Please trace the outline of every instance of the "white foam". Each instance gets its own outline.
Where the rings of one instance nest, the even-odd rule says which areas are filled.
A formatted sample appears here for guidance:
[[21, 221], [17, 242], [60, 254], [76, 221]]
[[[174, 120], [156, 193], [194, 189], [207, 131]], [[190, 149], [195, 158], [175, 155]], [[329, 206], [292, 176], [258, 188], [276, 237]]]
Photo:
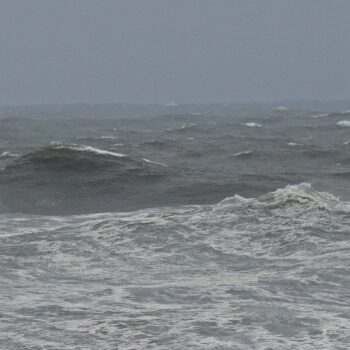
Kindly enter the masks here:
[[96, 148], [90, 146], [80, 145], [65, 145], [61, 143], [57, 142], [52, 142], [51, 145], [56, 149], [68, 149], [76, 151], [84, 152], [88, 152], [103, 155], [107, 155], [117, 157], [127, 157], [127, 155], [119, 153], [109, 151]]
[[105, 135], [103, 136], [101, 136], [100, 139], [117, 139], [118, 137], [117, 136]]
[[245, 126], [250, 127], [256, 127], [261, 128], [262, 126], [261, 124], [254, 122], [248, 122], [244, 124]]
[[116, 157], [128, 157], [124, 154], [118, 153], [105, 150], [98, 149], [90, 146], [81, 146], [78, 150], [82, 151], [86, 151], [98, 154], [104, 155], [108, 155]]
[[142, 160], [148, 163], [149, 163], [162, 166], [166, 167], [169, 165], [164, 164], [149, 160], [145, 158], [142, 158]]
[[299, 146], [303, 146], [303, 144], [301, 144], [293, 142], [288, 142], [287, 145], [292, 147]]
[[324, 113], [326, 114], [311, 115], [310, 118], [315, 118], [328, 117], [329, 115], [329, 113]]
[[247, 150], [239, 152], [235, 154], [234, 153], [234, 157], [239, 157], [241, 156], [253, 154], [254, 151], [252, 150]]
[[6, 151], [5, 151], [0, 154], [0, 158], [16, 157], [19, 155], [17, 154]]
[[350, 120], [340, 120], [342, 121], [338, 121], [337, 124], [338, 126], [349, 127], [350, 127]]
[[[347, 219], [350, 212], [350, 207], [329, 195], [312, 190], [309, 184], [286, 187], [258, 198], [248, 199], [238, 196], [224, 200], [219, 204], [146, 209], [130, 213], [107, 213], [65, 217], [2, 215], [0, 222], [0, 243], [16, 252], [25, 250], [30, 242], [40, 254], [26, 254], [15, 260], [17, 270], [12, 274], [11, 255], [2, 275], [2, 311], [5, 322], [0, 323], [0, 330], [4, 343], [3, 348], [42, 348], [71, 349], [73, 344], [82, 344], [82, 348], [115, 348], [116, 338], [119, 348], [141, 350], [154, 343], [158, 349], [306, 349], [348, 349], [349, 318], [345, 317], [348, 310], [348, 303], [344, 297], [348, 284], [349, 243]], [[18, 328], [23, 329], [22, 335], [15, 334]], [[41, 323], [36, 322], [40, 311]], [[110, 312], [112, 306], [119, 312]], [[18, 285], [24, 286], [19, 294]], [[168, 328], [172, 333], [160, 331]]]

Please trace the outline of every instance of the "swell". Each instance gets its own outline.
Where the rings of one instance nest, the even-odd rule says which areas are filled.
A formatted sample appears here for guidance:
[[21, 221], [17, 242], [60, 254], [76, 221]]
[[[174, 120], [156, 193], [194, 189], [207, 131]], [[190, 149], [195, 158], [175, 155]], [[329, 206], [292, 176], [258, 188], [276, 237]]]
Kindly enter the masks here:
[[[78, 144], [63, 144], [59, 142], [54, 142], [49, 145], [45, 146], [23, 155], [5, 168], [5, 171], [20, 171], [27, 168], [33, 168], [50, 170], [92, 172], [98, 170], [104, 170], [112, 168], [117, 169], [121, 172], [128, 172], [128, 171], [153, 174], [156, 175], [155, 169], [164, 165], [159, 163], [145, 159], [135, 159], [125, 154], [119, 153]], [[157, 167], [152, 166], [157, 165]]]
[[8, 212], [18, 212], [38, 214], [65, 214], [109, 211], [114, 209], [123, 210], [131, 209], [133, 201], [144, 207], [150, 197], [146, 194], [141, 196], [142, 191], [149, 186], [153, 186], [164, 179], [168, 173], [168, 166], [145, 158], [134, 158], [127, 155], [83, 145], [53, 143], [25, 154], [17, 158], [0, 171], [0, 210]]

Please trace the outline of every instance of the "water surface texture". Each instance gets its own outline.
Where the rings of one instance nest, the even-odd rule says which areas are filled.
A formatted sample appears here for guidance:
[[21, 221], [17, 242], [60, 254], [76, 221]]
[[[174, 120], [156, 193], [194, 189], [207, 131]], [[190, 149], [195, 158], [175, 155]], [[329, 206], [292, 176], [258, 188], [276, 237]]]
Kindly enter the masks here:
[[162, 106], [96, 105], [2, 108], [0, 118], [0, 347], [4, 349], [332, 349], [348, 349], [350, 342], [350, 238], [350, 113], [345, 111], [317, 111], [253, 105], [169, 105]]

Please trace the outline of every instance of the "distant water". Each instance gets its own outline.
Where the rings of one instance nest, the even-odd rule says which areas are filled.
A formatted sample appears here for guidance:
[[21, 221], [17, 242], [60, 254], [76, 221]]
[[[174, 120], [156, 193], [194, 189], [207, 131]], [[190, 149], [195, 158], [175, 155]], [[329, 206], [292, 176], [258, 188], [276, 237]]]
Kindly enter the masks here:
[[2, 108], [0, 116], [0, 349], [330, 349], [348, 349], [350, 342], [350, 113], [291, 109], [283, 107], [167, 104], [163, 106], [130, 106], [126, 105]]

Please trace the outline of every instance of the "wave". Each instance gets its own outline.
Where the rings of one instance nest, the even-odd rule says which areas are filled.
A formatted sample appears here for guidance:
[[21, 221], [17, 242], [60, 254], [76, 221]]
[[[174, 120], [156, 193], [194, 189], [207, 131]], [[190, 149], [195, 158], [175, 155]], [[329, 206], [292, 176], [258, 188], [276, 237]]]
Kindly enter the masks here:
[[285, 209], [286, 206], [298, 205], [307, 211], [314, 209], [325, 209], [332, 211], [340, 209], [348, 211], [350, 214], [350, 202], [344, 202], [335, 196], [329, 193], [316, 191], [310, 183], [301, 183], [297, 185], [287, 185], [287, 186], [265, 194], [255, 198], [246, 198], [236, 195], [225, 199], [217, 204], [218, 207], [227, 206], [236, 206], [240, 204], [252, 206], [259, 208], [263, 207], [272, 209], [273, 208]]
[[99, 138], [101, 139], [117, 139], [120, 137], [109, 135], [104, 135]]
[[168, 165], [161, 163], [149, 160], [145, 158], [142, 158], [143, 161], [150, 164], [153, 164], [161, 166], [165, 167], [163, 166], [167, 167]]
[[[305, 210], [310, 211], [315, 209], [333, 211], [342, 211], [350, 214], [350, 202], [343, 201], [333, 194], [323, 191], [317, 191], [310, 183], [305, 182], [294, 185], [288, 185], [255, 197], [246, 197], [238, 195], [227, 197], [220, 201], [214, 204], [196, 205], [192, 204], [176, 206], [157, 207], [118, 212], [103, 212], [86, 214], [70, 215], [72, 217], [96, 218], [100, 216], [111, 215], [115, 216], [122, 215], [124, 218], [130, 215], [146, 213], [154, 213], [160, 211], [168, 212], [173, 211], [177, 213], [185, 210], [194, 209], [207, 212], [209, 209], [217, 212], [223, 209], [227, 212], [227, 209], [231, 209], [233, 214], [239, 207], [245, 210], [249, 208], [262, 209], [279, 209], [283, 210], [287, 207], [299, 206]], [[288, 211], [281, 211], [281, 215], [288, 215]], [[350, 173], [344, 173], [344, 175], [349, 175]]]
[[254, 150], [244, 150], [246, 151], [242, 151], [234, 154], [234, 157], [246, 157], [251, 156], [255, 153]]
[[305, 145], [299, 143], [293, 142], [288, 142], [287, 145], [291, 147], [296, 147], [298, 146], [301, 147]]
[[134, 162], [125, 154], [113, 152], [96, 148], [90, 146], [74, 144], [63, 144], [59, 142], [54, 142], [50, 144], [23, 155], [17, 159], [12, 163], [8, 165], [6, 169], [21, 168], [31, 166], [38, 168], [50, 170], [63, 170], [86, 171], [91, 171], [99, 169], [102, 169], [116, 165], [117, 163], [121, 165], [127, 162]]
[[124, 154], [118, 153], [100, 149], [89, 146], [84, 145], [72, 144], [65, 144], [58, 142], [52, 142], [49, 147], [44, 147], [47, 149], [52, 149], [50, 150], [56, 149], [69, 150], [81, 152], [86, 152], [91, 153], [116, 157], [128, 157]]
[[251, 127], [261, 128], [262, 126], [261, 124], [254, 122], [248, 122], [244, 124], [244, 126]]
[[143, 168], [146, 164], [150, 164], [164, 166], [163, 164], [143, 158], [139, 159], [134, 159], [127, 155], [126, 154], [114, 152], [85, 145], [73, 144], [65, 144], [58, 142], [52, 142], [51, 144], [28, 153], [22, 156], [14, 163], [10, 165], [10, 167], [17, 166], [23, 163], [44, 164], [48, 165], [51, 164], [56, 168], [63, 166], [67, 169], [70, 168], [76, 170], [93, 170], [102, 166], [112, 166], [117, 164], [122, 165], [127, 163], [137, 165]]
[[[185, 224], [186, 218], [186, 213], [191, 216], [190, 221], [194, 222], [197, 220], [210, 220], [215, 217], [215, 221], [227, 220], [231, 220], [227, 213], [234, 214], [233, 219], [241, 211], [241, 215], [250, 217], [256, 213], [267, 218], [271, 216], [283, 218], [294, 217], [297, 221], [293, 223], [300, 225], [304, 219], [306, 228], [313, 215], [325, 217], [326, 212], [339, 214], [343, 213], [350, 214], [350, 202], [343, 201], [331, 193], [316, 190], [310, 183], [303, 182], [295, 185], [288, 185], [266, 193], [256, 197], [245, 197], [238, 195], [226, 198], [214, 204], [206, 205], [185, 205], [175, 206], [155, 207], [125, 212], [105, 212], [77, 215], [69, 215], [73, 218], [104, 218], [106, 215], [118, 221], [118, 215], [122, 216], [123, 218], [140, 216], [142, 218], [148, 215], [159, 215], [164, 219], [168, 217], [175, 222], [178, 215], [181, 214]], [[205, 218], [198, 214], [205, 213]], [[165, 216], [160, 213], [167, 213]]]
[[338, 121], [337, 124], [338, 126], [349, 127], [350, 127], [350, 120], [340, 120], [342, 121]]
[[97, 171], [112, 171], [113, 176], [134, 175], [160, 175], [163, 173], [160, 169], [167, 165], [144, 158], [137, 159], [122, 153], [96, 148], [91, 146], [74, 144], [65, 144], [58, 142], [51, 142], [53, 143], [25, 154], [19, 157], [3, 169], [2, 173], [26, 173], [31, 172], [35, 177], [36, 171], [39, 176], [42, 171], [50, 172], [65, 171], [85, 173], [88, 176]]
[[330, 113], [323, 113], [325, 114], [321, 114], [311, 115], [310, 118], [316, 118], [314, 119], [326, 117], [330, 116]]
[[84, 145], [66, 144], [55, 142], [23, 155], [13, 161], [2, 169], [0, 173], [0, 206], [11, 212], [19, 212], [53, 214], [57, 213], [68, 214], [80, 212], [90, 212], [117, 209], [125, 209], [136, 203], [144, 207], [147, 200], [148, 193], [141, 195], [142, 191], [146, 192], [147, 186], [154, 185], [168, 175], [168, 167], [164, 164], [145, 158], [137, 159], [124, 154], [96, 148]]
[[16, 157], [20, 156], [18, 154], [6, 151], [5, 151], [1, 153], [0, 154], [0, 158], [9, 158]]

